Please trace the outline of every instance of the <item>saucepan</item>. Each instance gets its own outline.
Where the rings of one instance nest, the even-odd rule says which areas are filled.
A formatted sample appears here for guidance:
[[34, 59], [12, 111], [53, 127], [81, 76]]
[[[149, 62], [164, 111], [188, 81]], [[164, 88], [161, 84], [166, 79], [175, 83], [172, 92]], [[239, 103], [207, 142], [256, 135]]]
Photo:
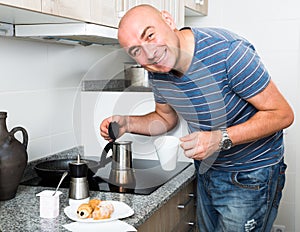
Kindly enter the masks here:
[[[37, 164], [34, 168], [38, 176], [42, 178], [44, 180], [51, 181], [55, 181], [59, 180], [65, 171], [69, 171], [69, 164], [70, 162], [74, 162], [75, 159], [59, 159], [57, 160], [50, 160], [41, 162]], [[100, 166], [100, 162], [94, 160], [86, 159], [81, 159], [82, 161], [87, 163], [88, 169], [88, 176], [93, 176], [97, 171]]]

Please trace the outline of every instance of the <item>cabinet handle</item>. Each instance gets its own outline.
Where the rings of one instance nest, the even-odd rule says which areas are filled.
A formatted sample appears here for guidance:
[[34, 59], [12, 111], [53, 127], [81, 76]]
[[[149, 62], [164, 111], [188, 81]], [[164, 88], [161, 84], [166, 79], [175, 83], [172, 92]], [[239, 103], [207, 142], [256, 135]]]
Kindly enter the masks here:
[[193, 227], [194, 225], [195, 227], [195, 223], [193, 221], [189, 221], [191, 222], [188, 222], [188, 225]]
[[190, 232], [194, 231], [195, 227], [195, 223], [191, 221], [189, 222], [188, 223], [189, 227], [190, 225], [190, 229], [187, 231]]
[[189, 198], [185, 203], [181, 204], [180, 204], [176, 207], [179, 209], [183, 209], [194, 199], [194, 195], [195, 194], [192, 193], [188, 194]]

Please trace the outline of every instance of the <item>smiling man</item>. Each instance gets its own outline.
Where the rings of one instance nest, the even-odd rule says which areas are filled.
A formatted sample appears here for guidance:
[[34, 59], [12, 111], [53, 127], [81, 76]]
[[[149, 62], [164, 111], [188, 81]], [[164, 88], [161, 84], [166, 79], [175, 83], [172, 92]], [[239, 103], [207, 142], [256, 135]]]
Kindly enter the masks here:
[[119, 25], [118, 37], [120, 44], [130, 56], [150, 72], [150, 81], [156, 102], [155, 111], [142, 116], [114, 115], [104, 120], [100, 126], [101, 134], [106, 140], [111, 140], [108, 134], [108, 124], [115, 120], [120, 126], [119, 137], [125, 133], [133, 133], [147, 135], [158, 135], [168, 132], [176, 126], [180, 114], [187, 122], [190, 134], [181, 138], [181, 146], [186, 156], [194, 160], [197, 173], [197, 214], [200, 231], [270, 231], [276, 216], [284, 185], [286, 166], [284, 162], [283, 129], [291, 125], [294, 119], [293, 111], [275, 85], [251, 43], [245, 39], [229, 31], [218, 28], [189, 28], [177, 29], [170, 14], [147, 5], [140, 5], [129, 10], [122, 19]]
[[140, 6], [143, 8], [143, 14], [139, 16], [135, 13], [138, 8], [130, 10], [121, 21], [119, 27], [118, 36], [120, 44], [125, 48], [129, 55], [133, 58], [145, 68], [150, 71], [157, 72], [168, 72], [172, 69], [179, 71], [183, 73], [187, 70], [192, 58], [192, 54], [194, 49], [194, 39], [191, 31], [187, 30], [181, 31], [177, 30], [171, 15], [165, 11], [161, 12], [152, 10], [152, 8]]

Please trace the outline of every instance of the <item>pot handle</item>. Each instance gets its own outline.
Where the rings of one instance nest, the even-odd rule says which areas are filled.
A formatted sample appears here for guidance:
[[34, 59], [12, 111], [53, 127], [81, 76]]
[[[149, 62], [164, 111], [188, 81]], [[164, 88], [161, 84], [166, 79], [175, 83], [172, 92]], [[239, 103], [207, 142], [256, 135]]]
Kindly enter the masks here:
[[14, 134], [19, 131], [21, 131], [23, 136], [23, 140], [22, 144], [24, 145], [25, 149], [27, 149], [28, 141], [28, 134], [26, 130], [24, 128], [20, 127], [16, 127], [14, 128], [8, 133], [14, 137]]
[[101, 155], [100, 160], [100, 167], [104, 167], [107, 164], [112, 161], [112, 157], [107, 157], [107, 153], [111, 150], [113, 146], [113, 142], [109, 142], [104, 148]]

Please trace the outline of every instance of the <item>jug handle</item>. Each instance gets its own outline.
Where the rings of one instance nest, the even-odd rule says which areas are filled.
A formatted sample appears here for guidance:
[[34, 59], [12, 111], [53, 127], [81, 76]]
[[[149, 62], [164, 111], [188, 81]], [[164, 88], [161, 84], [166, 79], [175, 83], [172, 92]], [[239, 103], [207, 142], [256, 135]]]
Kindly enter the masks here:
[[23, 140], [22, 144], [24, 145], [25, 149], [27, 149], [28, 141], [28, 134], [26, 130], [24, 128], [20, 127], [16, 127], [12, 129], [9, 133], [10, 134], [14, 137], [14, 134], [19, 131], [21, 131], [23, 136]]
[[112, 161], [112, 157], [107, 157], [107, 153], [112, 149], [113, 143], [114, 142], [109, 142], [104, 148], [101, 155], [100, 160], [100, 166], [103, 167], [108, 163]]

